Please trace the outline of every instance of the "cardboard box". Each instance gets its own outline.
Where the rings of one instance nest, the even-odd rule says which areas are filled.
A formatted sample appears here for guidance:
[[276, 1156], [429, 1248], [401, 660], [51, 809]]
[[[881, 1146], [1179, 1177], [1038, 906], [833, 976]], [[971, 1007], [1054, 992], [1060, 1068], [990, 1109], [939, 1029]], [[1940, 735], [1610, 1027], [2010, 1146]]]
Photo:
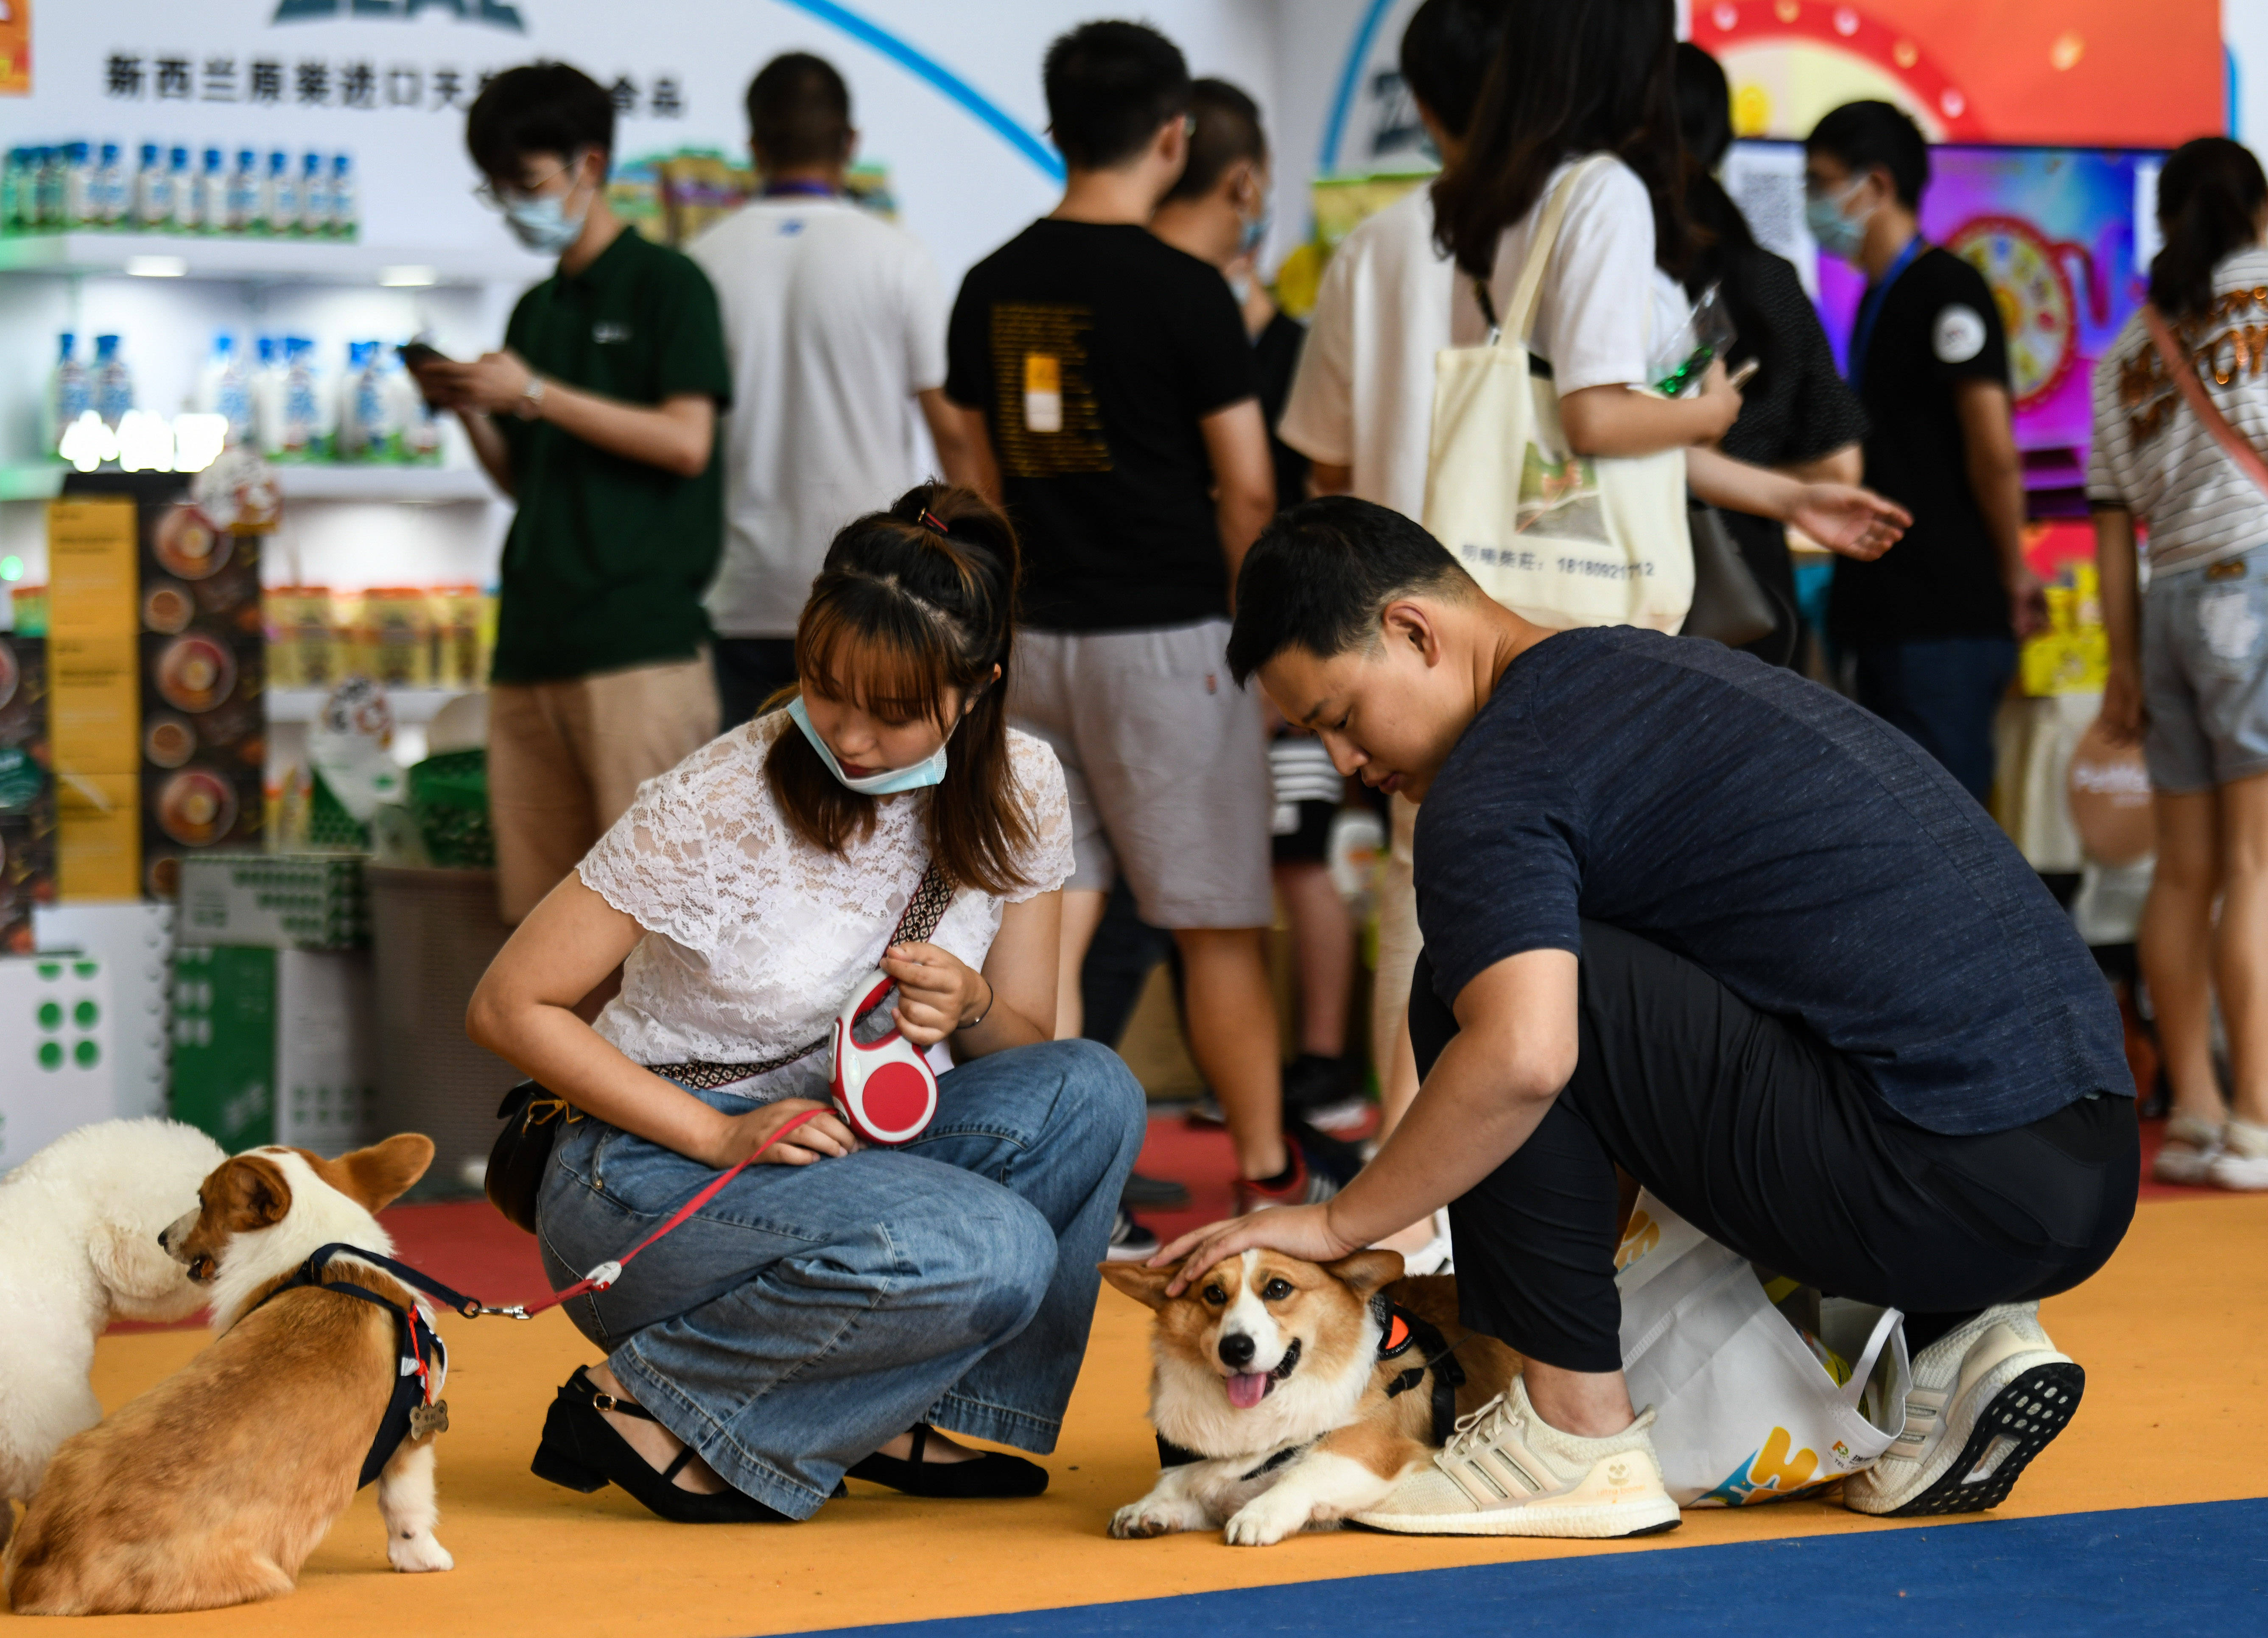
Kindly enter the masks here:
[[115, 1063], [115, 1112], [122, 1119], [166, 1114], [171, 961], [174, 912], [172, 907], [129, 898], [116, 901], [40, 906], [33, 924], [40, 952], [88, 955], [101, 961], [111, 982], [114, 1020], [112, 1045]]
[[187, 856], [181, 862], [178, 936], [181, 944], [249, 945], [319, 951], [366, 948], [370, 938], [362, 856], [334, 853], [275, 854], [217, 851]]
[[374, 990], [367, 954], [222, 945], [180, 947], [174, 955], [173, 1114], [199, 1128], [232, 1151], [276, 1142], [333, 1155], [364, 1143], [373, 1123], [376, 1100]]
[[85, 1124], [117, 1117], [113, 996], [108, 973], [97, 959], [34, 956], [0, 958], [0, 1172], [11, 1169], [65, 1133]]

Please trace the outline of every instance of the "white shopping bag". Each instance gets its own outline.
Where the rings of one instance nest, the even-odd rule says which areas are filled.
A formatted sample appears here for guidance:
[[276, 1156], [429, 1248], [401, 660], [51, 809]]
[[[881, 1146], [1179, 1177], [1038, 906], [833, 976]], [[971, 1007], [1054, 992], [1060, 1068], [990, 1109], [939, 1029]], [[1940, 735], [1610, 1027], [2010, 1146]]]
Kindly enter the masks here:
[[1493, 599], [1530, 621], [1557, 629], [1603, 625], [1637, 625], [1675, 634], [1691, 604], [1694, 575], [1686, 500], [1685, 454], [1681, 448], [1642, 457], [1578, 457], [1567, 448], [1553, 382], [1533, 375], [1528, 349], [1545, 270], [1571, 196], [1580, 180], [1612, 158], [1596, 155], [1571, 172], [1548, 200], [1532, 247], [1498, 334], [1483, 346], [1440, 351], [1423, 522]]
[[1822, 1304], [1822, 1342], [1852, 1364], [1848, 1385], [1839, 1385], [1793, 1325], [1772, 1305], [1751, 1264], [1642, 1192], [1617, 1256], [1622, 1350], [1631, 1399], [1657, 1412], [1653, 1436], [1668, 1488], [1681, 1507], [1734, 1506], [1778, 1499], [1829, 1483], [1872, 1465], [1903, 1429], [1911, 1377], [1900, 1311], [1830, 1298]]

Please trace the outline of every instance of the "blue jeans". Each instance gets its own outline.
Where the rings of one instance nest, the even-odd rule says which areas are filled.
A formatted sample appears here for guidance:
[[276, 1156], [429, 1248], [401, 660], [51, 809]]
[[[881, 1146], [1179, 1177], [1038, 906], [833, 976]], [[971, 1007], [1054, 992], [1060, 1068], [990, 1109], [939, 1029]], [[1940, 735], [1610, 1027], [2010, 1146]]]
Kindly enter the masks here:
[[1855, 648], [1855, 693], [1858, 702], [1909, 736], [1942, 764], [1980, 804], [1990, 802], [1996, 762], [1994, 731], [1997, 710], [2017, 666], [2017, 649], [2012, 636], [1964, 636], [1864, 643]]
[[[738, 1489], [792, 1517], [807, 1517], [828, 1497], [844, 1470], [918, 1421], [1042, 1453], [1051, 1451], [1083, 1356], [1118, 1195], [1144, 1137], [1144, 1094], [1116, 1054], [1092, 1042], [1071, 1040], [1021, 1047], [976, 1060], [940, 1076], [938, 1118], [914, 1143], [797, 1166], [757, 1164], [636, 1260], [612, 1289], [571, 1301], [565, 1310], [637, 1401]], [[539, 1203], [539, 1247], [555, 1289], [632, 1247], [716, 1174], [705, 1165], [591, 1118], [570, 1125], [558, 1141]], [[735, 1113], [753, 1105], [727, 1090], [693, 1094]]]

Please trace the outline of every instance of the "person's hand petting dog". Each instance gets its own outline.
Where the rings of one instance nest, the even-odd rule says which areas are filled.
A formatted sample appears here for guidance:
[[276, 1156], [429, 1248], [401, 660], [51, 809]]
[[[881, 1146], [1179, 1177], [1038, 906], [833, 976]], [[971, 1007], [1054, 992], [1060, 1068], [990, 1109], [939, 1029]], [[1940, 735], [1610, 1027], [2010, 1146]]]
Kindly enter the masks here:
[[943, 948], [929, 943], [895, 944], [886, 952], [880, 967], [900, 988], [893, 1016], [903, 1038], [917, 1047], [926, 1047], [986, 1015], [992, 1003], [992, 990], [983, 975]]
[[1148, 1267], [1158, 1267], [1182, 1260], [1166, 1293], [1174, 1297], [1218, 1263], [1251, 1248], [1270, 1249], [1323, 1265], [1359, 1251], [1361, 1243], [1340, 1232], [1332, 1225], [1330, 1203], [1272, 1208], [1194, 1230], [1170, 1243], [1148, 1260]]

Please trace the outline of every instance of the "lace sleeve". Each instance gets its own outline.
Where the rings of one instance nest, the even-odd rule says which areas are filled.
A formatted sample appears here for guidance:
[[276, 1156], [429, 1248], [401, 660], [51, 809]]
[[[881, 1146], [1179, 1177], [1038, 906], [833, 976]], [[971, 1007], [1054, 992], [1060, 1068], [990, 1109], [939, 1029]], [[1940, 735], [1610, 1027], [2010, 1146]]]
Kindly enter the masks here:
[[718, 896], [713, 883], [703, 800], [706, 755], [697, 755], [677, 768], [644, 783], [629, 810], [600, 840], [578, 867], [581, 881], [649, 932], [658, 934], [705, 957], [718, 948]]
[[1007, 896], [1008, 902], [1020, 902], [1061, 887], [1074, 870], [1073, 832], [1067, 790], [1060, 764], [1051, 748], [1034, 736], [1010, 731], [1011, 762], [1032, 835], [1031, 845], [1018, 863], [1029, 885]]

